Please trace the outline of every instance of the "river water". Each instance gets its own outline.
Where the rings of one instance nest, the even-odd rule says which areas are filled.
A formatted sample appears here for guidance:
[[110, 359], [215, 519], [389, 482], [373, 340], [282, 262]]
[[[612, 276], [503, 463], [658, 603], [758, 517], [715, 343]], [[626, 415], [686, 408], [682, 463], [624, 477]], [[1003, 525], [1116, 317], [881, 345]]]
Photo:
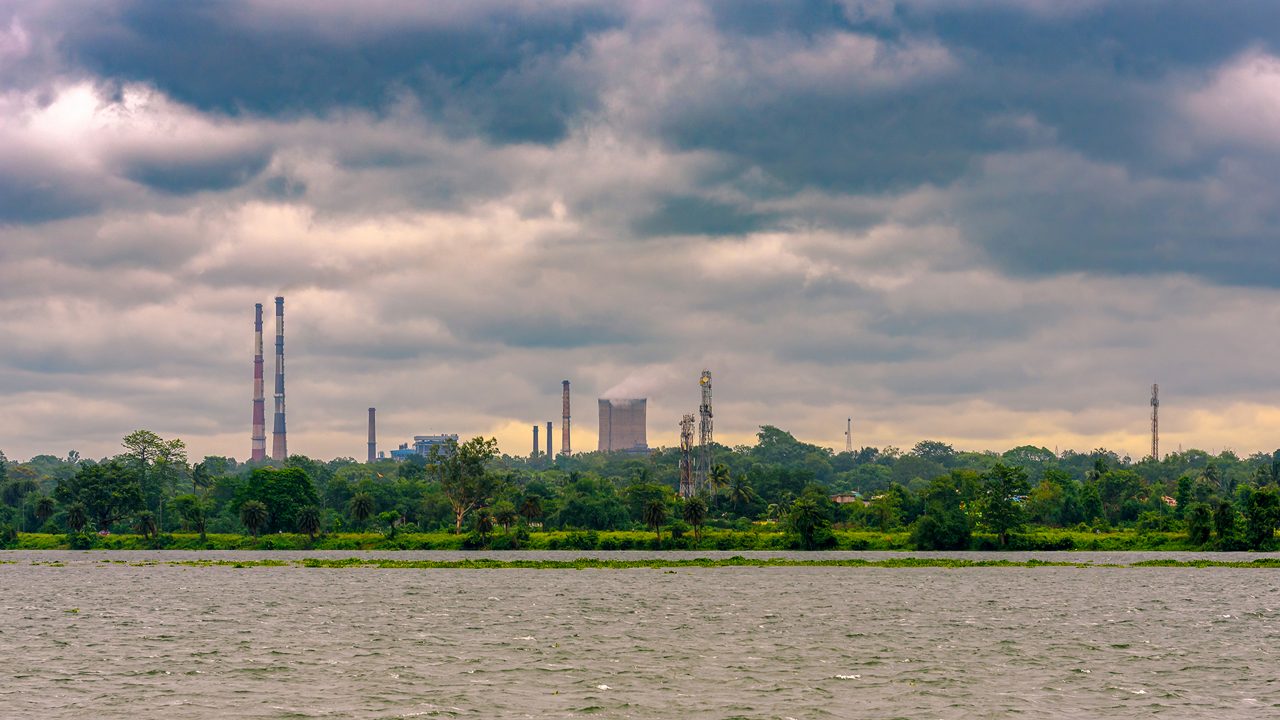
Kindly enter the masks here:
[[[1280, 713], [1280, 570], [1212, 568], [818, 568], [814, 567], [555, 570], [329, 569], [169, 565], [191, 558], [352, 557], [362, 553], [148, 553], [6, 552], [0, 565], [0, 717], [6, 718], [516, 718], [1003, 718], [1262, 718]], [[1122, 563], [1173, 554], [1092, 553], [958, 554], [950, 556]], [[521, 558], [650, 557], [654, 553], [521, 553]], [[456, 559], [477, 554], [399, 553], [396, 558]], [[883, 554], [830, 553], [819, 557], [887, 557]]]

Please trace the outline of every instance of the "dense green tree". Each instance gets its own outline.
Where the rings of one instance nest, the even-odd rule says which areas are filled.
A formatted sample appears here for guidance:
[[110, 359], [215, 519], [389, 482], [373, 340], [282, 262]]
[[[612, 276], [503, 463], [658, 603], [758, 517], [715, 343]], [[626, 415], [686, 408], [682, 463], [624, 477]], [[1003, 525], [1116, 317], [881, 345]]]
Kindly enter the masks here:
[[1190, 542], [1196, 545], [1202, 545], [1209, 541], [1213, 526], [1212, 513], [1208, 505], [1201, 503], [1192, 503], [1183, 513], [1187, 529], [1188, 538]]
[[296, 517], [297, 531], [308, 535], [309, 539], [313, 541], [321, 529], [321, 510], [315, 505], [307, 505], [299, 508]]
[[823, 538], [829, 537], [830, 520], [813, 497], [803, 497], [792, 504], [787, 514], [787, 526], [797, 537], [802, 547], [808, 550], [816, 549], [821, 546]]
[[268, 509], [265, 503], [257, 500], [247, 500], [240, 505], [240, 521], [255, 538], [266, 528], [270, 519]]
[[971, 539], [972, 525], [965, 508], [972, 500], [977, 490], [977, 477], [965, 471], [955, 471], [950, 475], [934, 479], [928, 488], [922, 493], [925, 507], [924, 514], [918, 518], [912, 529], [912, 541], [917, 549], [936, 550], [959, 550], [968, 548]]
[[267, 508], [269, 520], [264, 530], [271, 532], [292, 531], [296, 526], [296, 514], [302, 506], [318, 504], [318, 496], [309, 476], [299, 467], [289, 467], [278, 469], [271, 467], [257, 467], [252, 470], [247, 481], [240, 487], [236, 499], [240, 504], [251, 499], [263, 503]]
[[143, 508], [143, 498], [140, 484], [135, 470], [121, 462], [113, 460], [100, 464], [83, 464], [73, 477], [59, 484], [53, 494], [64, 505], [80, 503], [99, 530], [108, 530], [115, 523]]
[[1222, 549], [1230, 549], [1235, 540], [1238, 512], [1234, 504], [1224, 499], [1219, 501], [1214, 510], [1213, 519], [1215, 537]]
[[185, 529], [198, 532], [202, 540], [206, 539], [208, 512], [208, 501], [195, 494], [184, 494], [176, 497], [172, 500], [171, 507], [181, 520]]
[[487, 500], [496, 485], [496, 477], [486, 467], [497, 455], [497, 441], [491, 438], [476, 437], [462, 444], [450, 441], [443, 447], [433, 447], [429, 465], [436, 466], [442, 490], [449, 500], [455, 515], [455, 533], [460, 533], [466, 515]]
[[913, 447], [909, 454], [941, 466], [946, 466], [955, 459], [956, 453], [951, 445], [940, 441], [922, 440]]
[[396, 537], [398, 527], [401, 523], [402, 517], [398, 511], [385, 511], [378, 514], [378, 518], [380, 522], [386, 529], [386, 533], [387, 537], [392, 538]]
[[1001, 546], [1007, 545], [1009, 533], [1020, 529], [1025, 521], [1022, 504], [1029, 491], [1028, 481], [1026, 471], [1020, 467], [1011, 467], [998, 463], [983, 476], [981, 495], [979, 505], [983, 525], [998, 536]]
[[0, 486], [0, 501], [11, 507], [17, 507], [21, 505], [26, 496], [39, 490], [39, 485], [34, 479], [27, 477], [11, 479]]
[[1256, 550], [1265, 550], [1273, 547], [1275, 529], [1280, 523], [1280, 494], [1273, 485], [1253, 490], [1249, 495], [1244, 507], [1245, 529], [1245, 541], [1249, 548]]

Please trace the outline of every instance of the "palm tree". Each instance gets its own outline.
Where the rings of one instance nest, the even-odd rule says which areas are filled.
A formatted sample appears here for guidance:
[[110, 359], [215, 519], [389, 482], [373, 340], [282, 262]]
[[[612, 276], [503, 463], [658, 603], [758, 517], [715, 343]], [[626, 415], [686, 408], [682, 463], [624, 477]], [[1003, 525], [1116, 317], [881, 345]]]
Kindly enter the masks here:
[[655, 531], [659, 544], [661, 540], [661, 527], [665, 522], [667, 518], [667, 507], [665, 502], [659, 499], [653, 499], [645, 507], [643, 513], [643, 518], [646, 525]]
[[728, 497], [733, 506], [735, 513], [738, 513], [741, 505], [753, 502], [757, 497], [755, 491], [748, 482], [748, 477], [744, 474], [736, 477], [731, 480], [728, 490]]
[[34, 512], [36, 517], [42, 525], [53, 515], [56, 509], [56, 504], [53, 498], [46, 495], [39, 498], [35, 505]]
[[487, 539], [489, 535], [492, 531], [494, 526], [494, 518], [488, 511], [481, 511], [475, 514], [475, 529], [482, 539]]
[[730, 481], [730, 472], [728, 467], [722, 463], [717, 463], [711, 470], [708, 479], [712, 489], [712, 493], [713, 497], [718, 496], [722, 490], [728, 486]]
[[531, 523], [542, 516], [541, 498], [536, 495], [527, 495], [524, 499], [519, 510], [520, 515], [525, 518], [526, 523]]
[[158, 528], [155, 514], [147, 509], [138, 513], [135, 522], [135, 530], [146, 539], [151, 539], [158, 534]]
[[254, 537], [258, 536], [262, 529], [266, 527], [269, 515], [268, 510], [265, 504], [259, 501], [253, 500], [249, 500], [242, 504], [240, 510], [240, 519], [242, 523], [251, 533]]
[[79, 502], [74, 502], [67, 506], [65, 521], [69, 532], [79, 533], [84, 530], [88, 522], [87, 510], [84, 504]]
[[682, 514], [683, 520], [691, 525], [694, 529], [695, 541], [701, 542], [701, 527], [705, 521], [707, 513], [707, 502], [700, 496], [695, 496], [689, 498], [685, 501]]
[[310, 504], [299, 509], [296, 520], [298, 531], [307, 534], [312, 542], [321, 529], [321, 513], [318, 507]]
[[508, 501], [501, 501], [494, 506], [493, 512], [494, 520], [503, 527], [504, 531], [509, 529], [511, 525], [515, 524], [519, 516], [516, 509], [512, 503]]
[[351, 516], [357, 523], [363, 524], [373, 515], [374, 507], [374, 502], [372, 497], [366, 492], [361, 492], [353, 495], [349, 503], [348, 509]]

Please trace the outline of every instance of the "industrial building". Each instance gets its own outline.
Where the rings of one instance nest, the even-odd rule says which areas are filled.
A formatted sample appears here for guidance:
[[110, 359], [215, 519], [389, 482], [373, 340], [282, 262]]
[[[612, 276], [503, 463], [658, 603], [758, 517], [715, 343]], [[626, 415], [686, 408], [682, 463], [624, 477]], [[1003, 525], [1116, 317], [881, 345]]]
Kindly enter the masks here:
[[646, 430], [647, 398], [619, 399], [606, 399], [602, 398], [598, 400], [599, 406], [599, 435], [598, 450], [602, 452], [632, 452], [639, 453], [648, 452]]
[[439, 447], [444, 448], [451, 441], [456, 444], [459, 438], [458, 434], [441, 434], [435, 435], [415, 436], [412, 446], [403, 442], [398, 449], [391, 451], [391, 457], [396, 460], [405, 460], [416, 455], [429, 459], [432, 448]]

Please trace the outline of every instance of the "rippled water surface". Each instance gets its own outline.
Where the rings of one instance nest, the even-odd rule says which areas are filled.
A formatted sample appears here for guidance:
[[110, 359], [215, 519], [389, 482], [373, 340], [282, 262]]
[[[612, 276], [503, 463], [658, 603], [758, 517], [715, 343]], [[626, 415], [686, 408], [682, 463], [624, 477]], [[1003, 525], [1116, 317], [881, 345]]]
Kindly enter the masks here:
[[[453, 570], [190, 567], [165, 564], [194, 554], [116, 553], [0, 553], [0, 668], [0, 718], [288, 718], [515, 717], [705, 718], [1240, 717], [1260, 718], [1280, 715], [1280, 570], [1211, 568], [685, 568], [671, 570]], [[1143, 555], [1074, 553], [1069, 560], [1129, 563]], [[265, 557], [261, 554], [201, 553], [200, 557]], [[459, 557], [449, 553], [404, 553], [396, 557]], [[103, 560], [149, 560], [161, 564], [137, 566]]]

